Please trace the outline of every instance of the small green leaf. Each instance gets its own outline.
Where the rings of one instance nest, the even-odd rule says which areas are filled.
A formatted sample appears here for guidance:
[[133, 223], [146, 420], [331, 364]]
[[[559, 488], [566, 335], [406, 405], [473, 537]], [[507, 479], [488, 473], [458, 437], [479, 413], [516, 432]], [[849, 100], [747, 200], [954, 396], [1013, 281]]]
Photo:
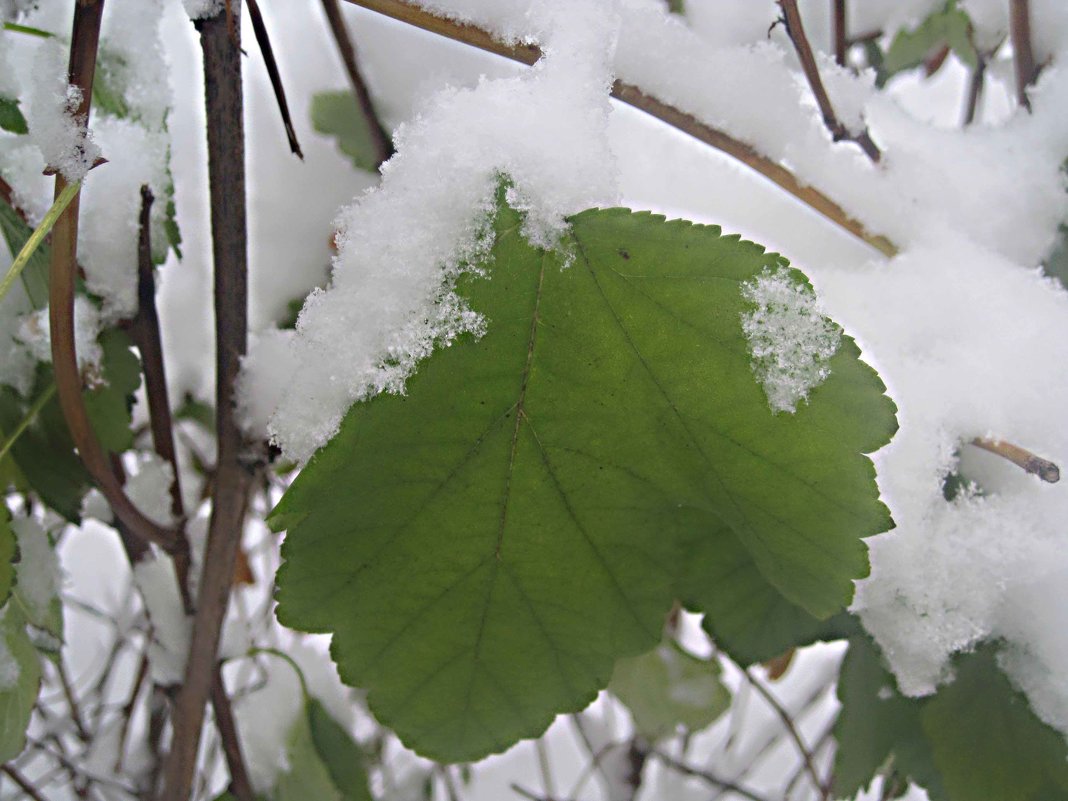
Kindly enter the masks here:
[[103, 353], [100, 374], [101, 384], [84, 394], [86, 409], [95, 433], [104, 449], [118, 454], [133, 447], [133, 434], [131, 428], [131, 411], [135, 394], [141, 383], [140, 361], [131, 349], [132, 343], [128, 335], [117, 329], [109, 329], [101, 334], [98, 340]]
[[[50, 246], [43, 242], [34, 252], [18, 278], [31, 304], [34, 309], [43, 309], [48, 303], [48, 275], [50, 259]], [[19, 253], [34, 231], [25, 223], [15, 210], [4, 201], [0, 199], [0, 231], [13, 258]]]
[[1068, 750], [1064, 737], [1036, 717], [1024, 696], [1012, 687], [997, 665], [994, 646], [989, 645], [956, 661], [955, 680], [923, 705], [922, 727], [929, 741], [934, 761], [941, 775], [947, 801], [1045, 801], [1068, 798]]
[[311, 109], [312, 125], [317, 132], [336, 138], [340, 150], [351, 158], [356, 167], [375, 173], [378, 167], [377, 153], [369, 122], [360, 109], [351, 91], [332, 91], [315, 94], [312, 98]]
[[674, 642], [668, 640], [642, 656], [622, 659], [617, 662], [608, 689], [631, 711], [637, 732], [651, 742], [673, 734], [680, 725], [693, 733], [712, 724], [731, 705], [731, 695], [721, 681], [721, 670], [717, 660], [703, 660], [686, 653]]
[[681, 15], [685, 15], [685, 0], [667, 0], [668, 8], [670, 13]]
[[341, 727], [317, 699], [309, 698], [307, 705], [308, 723], [315, 748], [343, 801], [372, 801], [362, 751], [346, 730]]
[[[70, 522], [77, 524], [80, 520], [81, 501], [91, 485], [91, 479], [77, 456], [57, 399], [54, 395], [42, 408], [34, 421], [13, 444], [9, 453], [29, 487], [38, 494], [43, 502]], [[7, 432], [14, 431], [25, 417], [29, 404], [23, 402], [10, 387], [0, 387], [0, 431]], [[50, 366], [40, 365], [33, 397], [37, 397], [53, 382]]]
[[28, 133], [28, 129], [26, 121], [19, 108], [18, 100], [0, 97], [0, 128], [6, 131], [16, 134], [24, 134]]
[[[0, 679], [0, 763], [6, 762], [20, 754], [25, 746], [25, 735], [40, 687], [41, 671], [38, 655], [25, 631], [25, 621], [19, 609], [10, 602], [0, 610], [0, 635], [6, 654], [1, 654]], [[18, 671], [13, 679], [10, 671]]]
[[15, 566], [19, 559], [19, 554], [16, 537], [11, 526], [11, 515], [6, 505], [0, 501], [0, 608], [6, 603], [10, 595], [15, 578]]
[[955, 0], [949, 0], [944, 7], [931, 14], [915, 29], [899, 31], [895, 36], [881, 64], [881, 76], [884, 81], [896, 74], [922, 65], [931, 54], [944, 47], [949, 47], [966, 64], [974, 68], [978, 62], [978, 55], [971, 41], [971, 22], [966, 13], [957, 7]]

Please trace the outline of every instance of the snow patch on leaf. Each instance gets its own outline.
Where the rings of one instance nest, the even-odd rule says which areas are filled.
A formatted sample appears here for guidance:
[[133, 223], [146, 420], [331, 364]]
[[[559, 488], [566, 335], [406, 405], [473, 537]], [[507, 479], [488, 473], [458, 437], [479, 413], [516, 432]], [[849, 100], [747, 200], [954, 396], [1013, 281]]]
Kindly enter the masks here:
[[742, 315], [742, 328], [748, 340], [754, 374], [763, 387], [773, 411], [794, 413], [799, 402], [807, 399], [809, 392], [824, 381], [830, 373], [828, 362], [840, 345], [840, 330], [821, 314], [815, 295], [811, 288], [791, 277], [789, 270], [781, 267], [774, 270], [766, 268], [761, 275], [742, 284], [742, 296], [756, 307]]

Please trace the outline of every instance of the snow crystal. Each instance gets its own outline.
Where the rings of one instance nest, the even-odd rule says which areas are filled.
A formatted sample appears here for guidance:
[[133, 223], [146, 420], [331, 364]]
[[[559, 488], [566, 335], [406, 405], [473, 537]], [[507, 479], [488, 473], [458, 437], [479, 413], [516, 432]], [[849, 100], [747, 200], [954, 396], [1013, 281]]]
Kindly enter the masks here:
[[[0, 635], [0, 693], [16, 686], [20, 673], [20, 668], [18, 663], [8, 647], [6, 637]], [[2, 632], [2, 624], [8, 608], [6, 604], [0, 611], [0, 632]]]
[[50, 604], [60, 591], [61, 573], [57, 557], [49, 541], [47, 531], [33, 518], [15, 517], [10, 524], [17, 537], [20, 556], [16, 569], [16, 580], [20, 598], [25, 603], [32, 618], [36, 620], [48, 618]]
[[742, 314], [742, 327], [749, 342], [753, 371], [765, 390], [771, 408], [776, 412], [795, 412], [798, 402], [807, 399], [809, 392], [824, 381], [830, 373], [827, 363], [837, 350], [840, 340], [840, 333], [836, 326], [820, 313], [813, 290], [794, 278], [786, 268], [765, 269], [761, 275], [744, 283], [741, 290], [742, 297], [756, 307]]
[[171, 465], [154, 453], [139, 453], [137, 457], [137, 464], [126, 484], [126, 491], [130, 499], [145, 516], [162, 526], [169, 526], [175, 522], [172, 511], [170, 489], [173, 482], [173, 470]]
[[59, 41], [48, 40], [40, 44], [35, 61], [34, 74], [26, 116], [30, 134], [51, 167], [61, 172], [67, 181], [71, 183], [82, 180], [101, 155], [101, 151], [94, 141], [91, 133], [83, 130], [80, 123], [72, 116], [82, 101], [81, 89], [67, 83], [67, 51]]
[[[75, 344], [79, 369], [83, 371], [99, 367], [103, 354], [97, 339], [101, 329], [101, 322], [98, 310], [86, 296], [78, 295], [74, 300]], [[49, 311], [47, 307], [38, 311], [30, 313], [21, 318], [17, 335], [37, 360], [50, 363], [52, 359], [49, 320]]]
[[[618, 19], [604, 3], [580, 2], [561, 7], [538, 3], [530, 10], [530, 25], [545, 32], [547, 58], [519, 77], [482, 81], [475, 89], [442, 91], [417, 119], [395, 133], [398, 155], [384, 167], [382, 183], [339, 216], [339, 248], [330, 288], [310, 295], [300, 316], [292, 353], [278, 364], [297, 364], [296, 373], [251, 380], [250, 387], [275, 382], [286, 386], [267, 428], [289, 457], [304, 461], [336, 432], [342, 416], [352, 403], [383, 391], [400, 392], [416, 364], [439, 343], [447, 344], [464, 332], [478, 333], [484, 323], [451, 292], [451, 284], [462, 264], [486, 246], [484, 231], [500, 174], [509, 175], [527, 218], [526, 235], [543, 245], [558, 241], [567, 214], [616, 198], [613, 163], [606, 142], [612, 34]], [[253, 356], [249, 363], [267, 365]]]
[[169, 557], [159, 555], [134, 564], [133, 576], [144, 601], [147, 613], [153, 629], [153, 634], [149, 649], [149, 662], [153, 680], [162, 685], [170, 685], [180, 683], [183, 677], [192, 629], [192, 620], [185, 615], [173, 563]]

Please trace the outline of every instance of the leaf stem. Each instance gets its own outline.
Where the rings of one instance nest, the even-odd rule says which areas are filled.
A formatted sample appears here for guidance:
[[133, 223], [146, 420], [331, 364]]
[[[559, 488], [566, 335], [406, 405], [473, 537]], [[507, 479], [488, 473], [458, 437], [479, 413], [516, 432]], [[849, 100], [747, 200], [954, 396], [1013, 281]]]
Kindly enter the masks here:
[[[898, 253], [898, 247], [884, 236], [872, 233], [830, 198], [812, 187], [805, 184], [786, 168], [759, 152], [748, 144], [704, 123], [687, 113], [643, 92], [639, 87], [617, 80], [613, 85], [611, 96], [650, 115], [743, 163], [843, 229], [890, 258]], [[476, 26], [447, 19], [401, 0], [346, 0], [354, 4], [417, 27], [528, 65], [535, 63], [541, 56], [540, 48], [529, 44], [506, 44], [498, 41], [488, 32]]]
[[347, 29], [337, 0], [322, 0], [322, 5], [359, 107], [371, 134], [376, 154], [376, 162], [379, 166], [393, 155], [394, 149], [390, 138], [376, 113], [366, 84], [359, 69], [354, 46]]
[[[838, 117], [821, 79], [812, 49], [805, 32], [796, 0], [777, 0], [784, 16], [786, 30], [797, 52], [803, 71], [813, 93], [825, 124], [835, 141], [852, 141], [860, 147], [873, 163], [878, 163], [881, 159], [881, 153], [866, 130], [856, 133], [851, 132]], [[843, 26], [844, 24], [844, 4], [843, 6]]]
[[79, 193], [81, 186], [81, 181], [65, 186], [57, 196], [54, 202], [40, 223], [31, 235], [14, 260], [9, 269], [0, 282], [0, 301], [4, 298], [33, 255], [55, 225], [61, 215]]
[[274, 55], [272, 45], [257, 0], [247, 0], [247, 6], [255, 37], [263, 58], [282, 119], [291, 152], [303, 160], [303, 154], [292, 121], [285, 92], [277, 62]]
[[7, 455], [13, 445], [32, 423], [36, 417], [56, 392], [56, 386], [53, 382], [39, 396], [13, 431], [0, 448], [0, 462]]
[[[236, 556], [241, 540], [251, 478], [243, 453], [245, 446], [235, 414], [235, 386], [241, 360], [247, 349], [247, 241], [243, 109], [240, 38], [240, 0], [233, 0], [214, 17], [198, 20], [204, 64], [212, 239], [213, 248], [216, 349], [216, 436], [218, 457], [212, 500], [212, 510], [183, 685], [178, 693], [173, 709], [171, 746], [164, 765], [163, 801], [187, 801], [190, 794], [206, 704], [214, 681], [221, 630], [228, 603]], [[233, 30], [228, 32], [227, 17], [233, 18]]]
[[1027, 472], [1035, 475], [1047, 483], [1057, 483], [1061, 477], [1058, 465], [1012, 443], [997, 439], [979, 437], [972, 440], [970, 444], [997, 455], [1015, 464]]

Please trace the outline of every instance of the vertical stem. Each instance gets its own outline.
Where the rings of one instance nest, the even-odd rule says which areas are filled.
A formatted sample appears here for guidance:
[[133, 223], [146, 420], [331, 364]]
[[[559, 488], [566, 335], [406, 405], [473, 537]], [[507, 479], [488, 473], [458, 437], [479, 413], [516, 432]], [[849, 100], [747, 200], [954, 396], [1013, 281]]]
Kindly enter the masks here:
[[974, 122], [984, 86], [986, 67], [986, 57], [979, 53], [976, 67], [971, 72], [962, 124], [965, 128]]
[[355, 49], [348, 32], [337, 0], [322, 0], [323, 8], [341, 56], [358, 104], [371, 132], [376, 152], [376, 161], [379, 165], [389, 159], [394, 153], [391, 140], [381, 123], [375, 111], [369, 92], [357, 65]]
[[837, 64], [842, 67], [846, 66], [846, 57], [849, 48], [847, 32], [847, 19], [846, 0], [832, 0], [833, 8], [833, 30], [835, 59]]
[[1035, 79], [1037, 72], [1032, 46], [1029, 0], [1010, 0], [1010, 36], [1013, 47], [1017, 94], [1017, 98], [1020, 105], [1030, 111], [1032, 107], [1026, 90]]
[[230, 700], [226, 693], [220, 665], [216, 663], [211, 689], [211, 697], [217, 727], [231, 777], [229, 791], [240, 801], [255, 801], [255, 795], [246, 768]]
[[[204, 61], [214, 272], [214, 301], [216, 321], [216, 420], [218, 457], [211, 518], [184, 682], [174, 705], [171, 747], [164, 768], [164, 801], [186, 801], [190, 794], [206, 706], [215, 676], [220, 632], [226, 611], [237, 550], [240, 543], [251, 476], [242, 459], [243, 439], [235, 417], [235, 383], [247, 342], [247, 242], [240, 34], [240, 0], [229, 0], [225, 11], [196, 23], [201, 39]], [[233, 32], [228, 31], [227, 15], [234, 17]]]

